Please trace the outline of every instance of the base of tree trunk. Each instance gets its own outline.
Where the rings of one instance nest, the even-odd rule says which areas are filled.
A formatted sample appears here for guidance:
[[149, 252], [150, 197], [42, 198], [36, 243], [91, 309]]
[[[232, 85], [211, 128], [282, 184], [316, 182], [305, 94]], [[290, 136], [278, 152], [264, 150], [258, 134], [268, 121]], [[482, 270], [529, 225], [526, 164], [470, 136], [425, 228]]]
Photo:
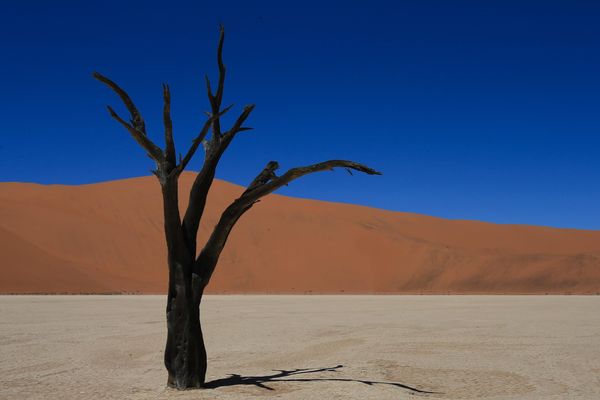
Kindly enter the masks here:
[[178, 377], [169, 375], [167, 383], [167, 387], [175, 389], [182, 390], [202, 389], [204, 386], [204, 379], [200, 379], [196, 377]]
[[195, 299], [184, 296], [179, 297], [169, 295], [167, 309], [167, 340], [164, 357], [165, 366], [168, 372], [167, 386], [181, 390], [202, 388], [205, 382], [207, 367], [207, 357], [199, 317], [199, 307], [200, 299]]

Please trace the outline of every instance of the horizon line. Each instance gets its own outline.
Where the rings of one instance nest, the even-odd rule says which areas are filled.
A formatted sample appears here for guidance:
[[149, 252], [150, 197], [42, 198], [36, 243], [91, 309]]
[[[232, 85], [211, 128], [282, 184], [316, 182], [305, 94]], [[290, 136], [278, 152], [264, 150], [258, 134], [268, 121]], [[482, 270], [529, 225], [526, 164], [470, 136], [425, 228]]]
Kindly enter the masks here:
[[[455, 218], [410, 211], [386, 208], [363, 204], [353, 203], [341, 201], [325, 200], [313, 197], [293, 196], [274, 192], [267, 196], [279, 196], [294, 199], [343, 205], [368, 208], [387, 212], [396, 213], [411, 214], [423, 217], [458, 222], [471, 222], [502, 226], [510, 226], [526, 228], [540, 228], [562, 230], [570, 230], [588, 232], [600, 232], [600, 228], [596, 229], [582, 228], [566, 226], [539, 225], [526, 223], [512, 222], [495, 222], [474, 218]], [[5, 184], [17, 184], [46, 186], [79, 187], [93, 185], [99, 185], [128, 180], [137, 180], [145, 178], [157, 178], [152, 175], [142, 175], [87, 183], [66, 184], [64, 183], [47, 183], [14, 181], [0, 181], [0, 185]], [[216, 177], [215, 180], [231, 185], [243, 188], [247, 186], [240, 184]], [[181, 174], [197, 174], [199, 171], [186, 170]]]

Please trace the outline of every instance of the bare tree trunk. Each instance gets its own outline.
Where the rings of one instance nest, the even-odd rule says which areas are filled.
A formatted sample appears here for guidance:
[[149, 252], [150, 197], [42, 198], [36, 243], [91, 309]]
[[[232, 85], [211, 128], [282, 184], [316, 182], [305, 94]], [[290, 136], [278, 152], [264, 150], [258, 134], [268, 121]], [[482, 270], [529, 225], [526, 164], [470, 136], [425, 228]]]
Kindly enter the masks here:
[[177, 180], [167, 178], [162, 180], [162, 186], [165, 222], [165, 233], [167, 238], [169, 277], [167, 304], [166, 310], [167, 328], [167, 338], [164, 359], [168, 375], [167, 386], [180, 389], [200, 388], [204, 384], [207, 366], [207, 357], [200, 322], [200, 304], [204, 288], [200, 283], [198, 276], [193, 270], [195, 259], [189, 249], [182, 227], [177, 207], [178, 199], [178, 189]]
[[179, 389], [201, 388], [205, 381], [207, 366], [207, 358], [200, 321], [200, 304], [202, 296], [202, 291], [190, 272], [191, 266], [183, 266], [175, 262], [170, 267], [169, 287], [166, 312], [167, 322], [167, 339], [164, 357], [165, 366], [168, 372], [168, 386]]

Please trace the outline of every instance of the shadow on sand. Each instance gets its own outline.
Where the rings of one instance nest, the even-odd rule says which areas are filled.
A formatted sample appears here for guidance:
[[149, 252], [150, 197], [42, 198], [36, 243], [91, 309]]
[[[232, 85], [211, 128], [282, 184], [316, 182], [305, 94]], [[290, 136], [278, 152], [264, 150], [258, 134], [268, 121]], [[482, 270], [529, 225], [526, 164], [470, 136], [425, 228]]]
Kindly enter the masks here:
[[344, 365], [336, 365], [338, 366], [327, 368], [305, 369], [283, 370], [274, 370], [280, 372], [269, 375], [257, 376], [243, 376], [236, 374], [232, 374], [228, 377], [207, 382], [204, 387], [208, 389], [214, 389], [222, 387], [241, 385], [252, 385], [271, 391], [276, 390], [266, 384], [273, 382], [316, 382], [320, 381], [337, 382], [355, 382], [370, 385], [387, 385], [396, 387], [420, 394], [440, 394], [437, 392], [426, 391], [400, 383], [394, 382], [384, 382], [345, 378], [337, 378], [297, 377], [315, 373], [326, 372], [338, 372]]

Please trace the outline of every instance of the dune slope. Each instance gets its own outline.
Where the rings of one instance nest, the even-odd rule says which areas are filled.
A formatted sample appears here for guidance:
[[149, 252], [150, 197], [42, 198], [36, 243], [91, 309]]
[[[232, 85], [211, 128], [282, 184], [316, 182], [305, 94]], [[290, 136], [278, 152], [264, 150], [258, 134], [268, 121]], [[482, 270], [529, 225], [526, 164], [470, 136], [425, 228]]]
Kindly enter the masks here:
[[[591, 293], [600, 292], [600, 232], [517, 225], [500, 225], [474, 221], [455, 221], [408, 213], [385, 211], [371, 208], [270, 195], [259, 203], [241, 219], [231, 236], [209, 288], [209, 292], [246, 293]], [[161, 293], [166, 290], [166, 252], [163, 240], [160, 190], [153, 176], [97, 184], [76, 186], [0, 183], [0, 293], [95, 293], [118, 292]], [[210, 193], [206, 217], [201, 226], [200, 241], [205, 238], [223, 209], [242, 191], [241, 187], [217, 180]], [[194, 175], [188, 173], [181, 176], [182, 208]]]

